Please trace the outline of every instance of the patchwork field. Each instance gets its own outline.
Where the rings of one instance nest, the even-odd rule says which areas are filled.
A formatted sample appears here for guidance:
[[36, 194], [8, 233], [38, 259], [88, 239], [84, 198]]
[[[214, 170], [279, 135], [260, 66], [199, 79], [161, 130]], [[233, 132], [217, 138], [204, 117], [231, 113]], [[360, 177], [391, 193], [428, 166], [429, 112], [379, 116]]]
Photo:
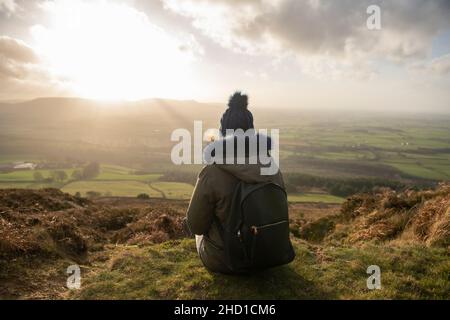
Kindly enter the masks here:
[[[192, 128], [194, 120], [203, 119], [203, 129], [217, 127], [217, 115], [221, 109], [216, 105], [182, 102], [172, 104], [163, 104], [154, 101], [144, 105], [125, 104], [115, 108], [112, 114], [88, 101], [45, 99], [21, 105], [0, 105], [0, 115], [5, 112], [0, 124], [0, 189], [13, 188], [24, 188], [37, 189], [45, 187], [59, 188], [72, 194], [96, 192], [103, 196], [121, 196], [134, 197], [144, 193], [150, 196], [171, 199], [189, 199], [200, 165], [174, 166], [170, 160], [171, 150], [175, 143], [169, 139], [174, 128]], [[293, 202], [341, 203], [344, 198], [356, 192], [378, 186], [382, 187], [417, 188], [429, 187], [450, 179], [450, 120], [448, 116], [399, 115], [327, 113], [304, 111], [261, 109], [255, 108], [254, 113], [258, 128], [280, 129], [280, 162], [282, 171], [289, 184], [289, 199]], [[33, 162], [44, 166], [58, 164], [54, 169], [22, 170], [3, 169], [17, 161]], [[100, 172], [89, 178], [74, 177], [74, 172], [81, 170], [83, 165], [92, 161], [100, 163]], [[299, 174], [322, 179], [320, 186], [312, 182], [308, 185], [295, 182]], [[52, 122], [52, 126], [46, 126], [48, 118], [42, 115], [43, 107], [48, 114], [57, 113], [62, 122]], [[66, 173], [64, 179], [52, 179], [55, 170]], [[371, 180], [364, 185], [354, 184], [353, 180], [362, 178]], [[25, 107], [31, 114], [20, 112]], [[58, 107], [63, 100], [65, 108]], [[19, 127], [28, 127], [24, 132]], [[75, 113], [79, 118], [73, 118]]]
[[102, 165], [101, 168], [100, 174], [93, 179], [97, 180], [100, 181], [100, 180], [107, 181], [137, 181], [146, 182], [146, 183], [158, 180], [161, 174], [136, 174], [133, 169], [120, 166], [110, 165]]
[[[58, 171], [63, 171], [67, 174], [67, 179], [63, 181], [43, 182], [34, 180], [34, 175], [38, 173], [47, 178], [52, 176], [52, 170], [38, 170], [14, 171], [6, 173], [0, 173], [0, 189], [26, 189], [59, 188], [63, 191], [73, 195], [79, 194], [84, 197], [89, 195], [89, 193], [96, 193], [100, 196], [127, 197], [136, 197], [139, 195], [145, 194], [152, 198], [158, 198], [186, 200], [190, 199], [194, 187], [192, 183], [177, 182], [169, 181], [159, 181], [163, 175], [155, 173], [151, 174], [147, 173], [137, 174], [135, 170], [122, 166], [103, 164], [100, 167], [100, 173], [91, 180], [76, 181], [71, 178], [74, 171], [80, 168], [58, 169]], [[343, 198], [321, 193], [298, 193], [294, 194], [289, 194], [289, 202], [312, 203], [340, 203], [344, 200]]]
[[295, 166], [302, 168], [303, 172], [336, 176], [343, 175], [347, 176], [356, 175], [377, 176], [439, 180], [450, 180], [450, 130], [448, 119], [441, 119], [429, 117], [422, 119], [411, 117], [387, 117], [383, 119], [379, 116], [375, 116], [371, 119], [357, 115], [347, 118], [338, 115], [334, 118], [323, 116], [316, 117], [306, 114], [301, 124], [289, 124], [287, 119], [284, 123], [280, 122], [281, 152], [282, 161], [290, 169], [295, 170]]

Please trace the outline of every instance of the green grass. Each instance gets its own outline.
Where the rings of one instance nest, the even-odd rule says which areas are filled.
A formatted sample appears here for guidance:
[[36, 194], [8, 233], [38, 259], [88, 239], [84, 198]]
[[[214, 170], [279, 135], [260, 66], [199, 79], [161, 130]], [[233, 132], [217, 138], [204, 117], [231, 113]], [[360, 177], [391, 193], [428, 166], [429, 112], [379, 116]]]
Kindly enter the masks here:
[[[423, 179], [442, 180], [450, 180], [450, 162], [449, 153], [443, 153], [445, 149], [450, 148], [450, 131], [443, 121], [437, 119], [421, 121], [417, 119], [360, 119], [347, 117], [346, 119], [340, 118], [332, 121], [328, 120], [324, 122], [316, 120], [302, 125], [292, 124], [292, 128], [281, 125], [281, 144], [282, 164], [288, 164], [295, 171], [296, 161], [304, 159], [318, 159], [327, 162], [325, 168], [319, 171], [313, 166], [305, 166], [301, 169], [306, 173], [316, 175], [341, 176], [343, 173], [353, 175], [352, 169], [342, 169], [337, 165], [341, 163], [369, 164], [373, 165], [380, 164], [391, 166], [406, 176]], [[417, 149], [427, 149], [429, 154], [421, 154]], [[367, 175], [380, 175], [379, 173], [368, 170]], [[334, 161], [337, 167], [332, 166]], [[318, 167], [322, 166], [319, 162]]]
[[26, 182], [7, 182], [1, 181], [0, 184], [0, 189], [38, 189], [36, 188], [34, 183]]
[[[34, 172], [39, 172], [45, 177], [49, 177], [52, 170], [21, 170], [0, 174], [0, 189], [13, 188], [27, 188], [36, 189], [48, 187], [62, 187], [62, 191], [74, 194], [78, 192], [85, 196], [87, 191], [95, 191], [105, 195], [130, 197], [134, 197], [142, 193], [146, 193], [152, 197], [159, 198], [164, 197], [170, 199], [190, 199], [193, 190], [193, 186], [185, 183], [171, 182], [163, 182], [157, 181], [161, 176], [161, 174], [135, 174], [134, 170], [126, 167], [102, 164], [100, 173], [95, 179], [87, 181], [76, 181], [70, 182], [63, 187], [63, 183], [57, 183], [43, 184], [34, 181]], [[69, 179], [75, 169], [65, 169]]]
[[78, 181], [70, 183], [63, 187], [61, 191], [73, 194], [80, 192], [82, 196], [85, 196], [87, 191], [94, 191], [99, 192], [103, 195], [119, 196], [126, 197], [135, 197], [141, 193], [145, 193], [154, 198], [181, 199], [190, 199], [193, 190], [193, 186], [185, 183], [169, 182], [154, 182], [150, 184], [138, 181], [100, 181], [92, 180], [90, 181]]
[[[119, 181], [136, 181], [149, 182], [156, 181], [162, 174], [145, 174], [141, 175], [135, 174], [133, 169], [118, 166], [108, 165], [101, 165], [101, 171], [99, 175], [94, 180]], [[45, 178], [50, 176], [52, 171], [56, 170], [18, 170], [6, 173], [0, 173], [0, 182], [34, 182], [34, 172], [40, 172]], [[76, 169], [64, 169], [69, 178]]]
[[410, 163], [390, 163], [388, 164], [398, 169], [402, 172], [410, 176], [422, 178], [427, 179], [444, 180], [449, 178], [445, 174], [436, 171], [432, 168], [424, 167], [424, 166], [420, 164]]
[[165, 196], [166, 198], [171, 199], [190, 199], [194, 188], [192, 185], [186, 183], [170, 182], [154, 182], [150, 185], [157, 190], [161, 191]]
[[53, 188], [61, 188], [63, 184], [64, 183], [46, 183], [24, 182], [6, 182], [0, 181], [0, 189], [32, 189]]
[[[108, 267], [94, 269], [83, 278], [82, 289], [77, 292], [73, 292], [71, 298], [80, 299], [423, 299], [450, 299], [450, 284], [448, 280], [450, 269], [450, 260], [446, 249], [419, 247], [368, 246], [359, 248], [355, 247], [325, 247], [313, 246], [301, 241], [293, 241], [297, 259], [289, 265], [257, 273], [250, 276], [231, 276], [211, 273], [204, 268], [198, 257], [193, 240], [181, 240], [145, 247], [118, 246], [113, 249], [112, 259], [107, 263]], [[381, 290], [368, 290], [366, 283], [368, 275], [366, 271], [369, 265], [378, 265], [381, 269]]]
[[0, 173], [0, 182], [34, 182], [34, 173], [38, 172], [42, 174], [44, 178], [50, 177], [52, 171], [58, 171], [62, 170], [65, 171], [69, 178], [74, 170], [77, 170], [75, 169], [56, 169], [54, 170], [19, 170], [6, 173]]
[[155, 181], [162, 175], [158, 174], [146, 174], [140, 175], [134, 174], [134, 170], [129, 168], [119, 166], [109, 165], [101, 165], [101, 171], [99, 175], [94, 180], [118, 181], [133, 181], [150, 182]]
[[161, 197], [161, 195], [157, 192], [152, 189], [146, 184], [142, 182], [134, 181], [76, 181], [78, 182], [73, 182], [63, 187], [61, 191], [73, 194], [80, 192], [82, 196], [85, 196], [87, 191], [94, 191], [99, 192], [103, 195], [107, 194], [112, 196], [135, 197], [141, 193], [145, 193], [153, 197]]
[[362, 151], [358, 152], [331, 152], [317, 153], [319, 154], [313, 153], [312, 155], [313, 157], [321, 159], [330, 160], [371, 160], [375, 159], [373, 153], [366, 151]]
[[317, 203], [321, 203], [338, 204], [343, 203], [345, 199], [343, 198], [327, 194], [320, 194], [306, 193], [304, 194], [289, 194], [288, 197], [288, 201], [293, 202]]

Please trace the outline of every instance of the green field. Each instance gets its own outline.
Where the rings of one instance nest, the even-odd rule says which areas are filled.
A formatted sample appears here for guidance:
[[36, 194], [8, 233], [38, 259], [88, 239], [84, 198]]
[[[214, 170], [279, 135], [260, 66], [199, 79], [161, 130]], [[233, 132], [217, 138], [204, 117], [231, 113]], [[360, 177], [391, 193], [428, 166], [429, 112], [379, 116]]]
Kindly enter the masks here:
[[60, 186], [55, 184], [54, 185], [37, 183], [23, 182], [7, 182], [1, 181], [0, 184], [0, 189], [39, 189], [43, 188], [54, 187], [58, 188]]
[[76, 194], [78, 191], [82, 196], [86, 196], [86, 192], [93, 191], [98, 192], [102, 195], [118, 196], [131, 197], [135, 197], [140, 194], [145, 193], [152, 197], [162, 197], [159, 193], [150, 188], [149, 185], [138, 181], [78, 181], [69, 184], [63, 187], [62, 191], [72, 194]]
[[389, 178], [426, 179], [438, 181], [450, 180], [450, 130], [448, 118], [428, 117], [386, 117], [375, 115], [371, 118], [360, 115], [347, 116], [340, 114], [327, 116], [323, 115], [306, 115], [297, 121], [285, 119], [279, 120], [280, 132], [281, 163], [285, 171], [294, 172], [298, 170], [305, 174], [335, 177], [367, 176]]
[[398, 169], [405, 174], [413, 177], [417, 177], [427, 179], [431, 179], [440, 180], [447, 177], [447, 173], [441, 172], [439, 168], [435, 166], [431, 165], [426, 167], [421, 163], [399, 163], [389, 162], [389, 166], [390, 165]]
[[[107, 194], [111, 194], [115, 196], [136, 196], [141, 193], [146, 193], [153, 197], [162, 197], [160, 193], [149, 187], [148, 183], [158, 180], [161, 174], [136, 174], [134, 169], [118, 166], [105, 164], [100, 167], [100, 173], [95, 179], [88, 181], [75, 181], [71, 180], [71, 175], [77, 168], [63, 169], [56, 169], [65, 171], [68, 177], [66, 181], [62, 182], [43, 183], [34, 180], [34, 174], [37, 172], [41, 173], [44, 178], [50, 177], [53, 170], [18, 170], [6, 173], [0, 173], [0, 189], [12, 188], [25, 189], [25, 188], [34, 189], [53, 187], [60, 188], [66, 192], [74, 194], [79, 191], [83, 196], [89, 191], [93, 191], [100, 192], [102, 195]], [[175, 185], [175, 189], [180, 188]]]
[[[79, 122], [92, 130], [82, 131], [83, 126], [62, 122], [50, 128], [42, 129], [45, 122], [34, 121], [27, 124], [27, 131], [21, 131], [16, 128], [24, 127], [23, 113], [17, 113], [11, 120], [0, 123], [0, 132], [9, 133], [0, 135], [0, 165], [23, 161], [56, 163], [67, 172], [68, 179], [57, 183], [42, 184], [34, 181], [34, 171], [17, 171], [0, 174], [0, 188], [27, 188], [56, 187], [73, 192], [97, 191], [115, 195], [132, 196], [141, 193], [172, 199], [189, 199], [195, 179], [187, 179], [177, 172], [195, 175], [201, 170], [201, 165], [175, 166], [170, 160], [171, 150], [175, 143], [169, 140], [175, 124], [171, 122], [164, 122], [165, 113], [143, 117], [150, 108], [130, 114], [128, 109], [99, 118], [91, 119], [88, 113], [79, 115], [86, 122]], [[450, 118], [446, 116], [389, 116], [378, 114], [356, 114], [285, 111], [268, 110], [255, 110], [259, 128], [280, 129], [280, 165], [284, 176], [300, 174], [326, 179], [356, 179], [365, 178], [380, 181], [395, 181], [415, 187], [450, 180]], [[341, 203], [342, 199], [327, 194], [346, 195], [322, 186], [316, 188], [299, 185], [291, 189], [290, 202], [305, 202]], [[178, 108], [179, 115], [176, 127], [191, 128], [193, 119], [209, 119], [211, 127], [217, 124], [216, 114], [208, 109], [195, 113], [197, 109]], [[72, 172], [82, 164], [93, 161], [101, 163], [100, 173], [90, 181], [72, 181]], [[51, 174], [51, 170], [38, 170], [47, 179]], [[176, 177], [165, 178], [168, 173]], [[72, 114], [67, 114], [68, 119], [72, 119]]]
[[151, 183], [151, 187], [162, 192], [167, 199], [181, 199], [185, 200], [190, 199], [194, 188], [195, 187], [187, 183], [167, 182], [155, 182]]
[[[33, 183], [35, 182], [34, 177], [34, 173], [38, 172], [42, 174], [44, 178], [49, 177], [51, 174], [52, 170], [19, 170], [15, 171], [6, 173], [0, 173], [0, 182], [28, 182]], [[69, 178], [76, 169], [56, 169], [59, 171], [65, 171]]]
[[[34, 172], [38, 171], [45, 177], [50, 176], [51, 170], [38, 170], [16, 171], [4, 174], [0, 174], [0, 189], [13, 188], [22, 188], [36, 189], [50, 187], [61, 188], [62, 191], [72, 194], [80, 193], [82, 196], [86, 196], [87, 192], [94, 191], [99, 193], [103, 196], [112, 196], [135, 197], [140, 194], [146, 193], [153, 198], [163, 198], [172, 199], [189, 200], [192, 194], [194, 186], [186, 183], [158, 181], [162, 174], [135, 174], [134, 169], [114, 165], [102, 164], [100, 173], [95, 179], [87, 181], [71, 181], [70, 178], [65, 182], [55, 183], [41, 183], [33, 180], [33, 176]], [[340, 203], [345, 199], [327, 194], [304, 193], [306, 194], [293, 194], [289, 195], [289, 201], [294, 202]], [[66, 172], [69, 177], [75, 169], [65, 169]]]
[[128, 168], [120, 166], [110, 165], [102, 165], [100, 174], [94, 180], [111, 181], [135, 181], [148, 182], [155, 181], [162, 175], [158, 174], [135, 174], [135, 170]]
[[335, 204], [339, 204], [345, 201], [345, 199], [343, 198], [327, 194], [319, 194], [308, 193], [304, 194], [289, 194], [288, 196], [288, 200], [289, 202], [310, 203], [320, 203]]
[[85, 196], [87, 192], [92, 191], [98, 192], [102, 195], [112, 196], [135, 197], [141, 194], [147, 194], [153, 198], [181, 199], [182, 200], [190, 199], [191, 193], [192, 195], [193, 186], [185, 183], [169, 182], [154, 182], [149, 184], [139, 181], [97, 181], [78, 181], [70, 183], [63, 187], [62, 191], [72, 194], [76, 194], [78, 192], [83, 196]]

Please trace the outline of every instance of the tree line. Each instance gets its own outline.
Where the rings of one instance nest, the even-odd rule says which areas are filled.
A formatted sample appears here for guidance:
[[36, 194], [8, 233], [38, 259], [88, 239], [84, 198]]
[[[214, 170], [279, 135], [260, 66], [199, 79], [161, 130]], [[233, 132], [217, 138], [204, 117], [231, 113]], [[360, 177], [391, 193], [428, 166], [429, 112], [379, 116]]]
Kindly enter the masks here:
[[[83, 167], [75, 170], [71, 173], [70, 177], [73, 180], [88, 180], [92, 179], [96, 177], [100, 174], [100, 167], [99, 163], [95, 162], [90, 162]], [[38, 182], [44, 183], [63, 182], [70, 178], [69, 177], [65, 170], [54, 170], [50, 172], [49, 176], [46, 177], [39, 171], [34, 172], [33, 176], [35, 181]]]
[[316, 176], [306, 174], [288, 173], [284, 175], [285, 184], [287, 192], [293, 193], [302, 191], [302, 188], [318, 188], [327, 191], [329, 194], [342, 197], [347, 197], [357, 193], [366, 192], [370, 192], [377, 188], [388, 188], [399, 191], [408, 188], [422, 189], [431, 187], [433, 183], [426, 181], [414, 181], [414, 185], [411, 185], [405, 182], [400, 181], [375, 178], [332, 178]]

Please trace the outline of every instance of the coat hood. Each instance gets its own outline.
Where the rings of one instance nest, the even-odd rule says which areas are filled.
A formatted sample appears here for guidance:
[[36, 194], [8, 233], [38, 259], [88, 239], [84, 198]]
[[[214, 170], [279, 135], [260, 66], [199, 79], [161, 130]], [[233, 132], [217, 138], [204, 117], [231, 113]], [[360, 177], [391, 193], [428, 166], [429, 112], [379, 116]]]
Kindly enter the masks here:
[[[279, 168], [273, 160], [269, 153], [271, 149], [271, 141], [270, 137], [260, 134], [248, 135], [240, 134], [236, 134], [221, 138], [211, 143], [205, 148], [203, 157], [207, 164], [214, 165], [234, 176], [238, 179], [247, 183], [257, 183], [274, 181], [274, 176], [279, 175]], [[267, 175], [262, 174], [262, 169], [270, 167], [277, 166], [271, 175]], [[237, 148], [239, 144], [245, 147], [245, 154], [238, 155]], [[228, 149], [235, 147], [231, 153], [233, 157], [226, 158]], [[256, 144], [251, 147], [252, 142]], [[264, 158], [259, 157], [261, 153]], [[218, 156], [223, 154], [223, 158]]]
[[214, 164], [219, 168], [234, 176], [239, 180], [248, 183], [274, 182], [274, 177], [279, 177], [279, 169], [277, 168], [276, 174], [272, 175], [265, 175], [261, 174], [261, 170], [264, 166], [260, 164], [248, 164], [236, 165], [218, 164]]

